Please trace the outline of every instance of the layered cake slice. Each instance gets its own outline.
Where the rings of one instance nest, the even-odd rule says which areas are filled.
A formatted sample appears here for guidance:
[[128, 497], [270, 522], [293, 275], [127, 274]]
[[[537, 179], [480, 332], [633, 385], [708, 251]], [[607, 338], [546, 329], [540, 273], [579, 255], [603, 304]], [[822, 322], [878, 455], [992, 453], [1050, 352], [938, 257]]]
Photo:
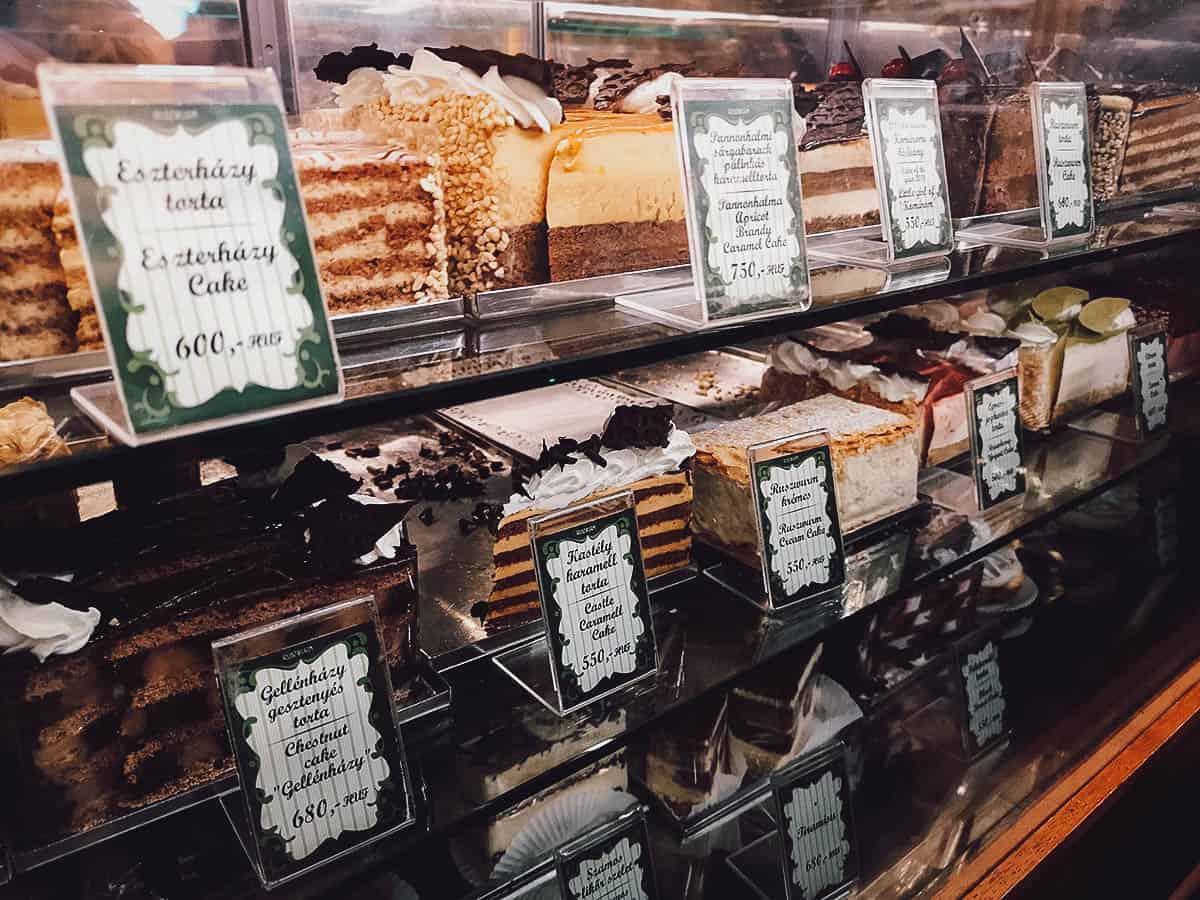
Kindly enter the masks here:
[[328, 136], [322, 140], [307, 140], [293, 145], [293, 153], [326, 301], [332, 315], [407, 304], [440, 300], [448, 297], [446, 225], [441, 167], [437, 157], [407, 151], [403, 148]]
[[829, 431], [837, 490], [838, 508], [842, 528], [846, 533], [913, 506], [917, 499], [917, 476], [919, 465], [919, 441], [912, 418], [828, 394], [695, 434], [693, 529], [698, 536], [753, 564], [758, 564], [758, 549], [747, 449], [752, 445], [818, 429]]
[[550, 166], [546, 199], [550, 275], [555, 281], [687, 263], [689, 257], [681, 176], [673, 125], [656, 114], [617, 114], [571, 110], [567, 122], [568, 135], [558, 142]]
[[671, 422], [671, 407], [618, 406], [602, 432], [584, 441], [564, 437], [544, 450], [530, 472], [514, 474], [515, 491], [504, 507], [495, 544], [493, 585], [486, 614], [489, 624], [537, 608], [539, 601], [529, 536], [529, 520], [543, 514], [623, 491], [633, 490], [646, 575], [651, 578], [684, 567], [690, 563], [691, 539], [688, 527], [692, 498], [691, 458], [695, 452], [691, 437]]
[[334, 87], [339, 107], [346, 111], [343, 125], [387, 138], [409, 135], [414, 124], [428, 125], [435, 131], [443, 169], [450, 292], [460, 294], [549, 280], [545, 227], [546, 190], [551, 156], [562, 135], [563, 108], [554, 97], [551, 64], [534, 58], [455, 47], [433, 51], [425, 49], [403, 55], [383, 73], [369, 64], [357, 69], [353, 53], [345, 55], [345, 70], [323, 76], [342, 83]]
[[75, 316], [67, 303], [67, 287], [52, 229], [53, 206], [61, 184], [58, 164], [48, 145], [30, 142], [12, 141], [0, 146], [0, 361], [34, 358], [72, 352], [76, 349]]
[[795, 94], [796, 109], [804, 119], [805, 129], [800, 142], [799, 164], [804, 202], [805, 231], [811, 234], [878, 224], [880, 220], [878, 200], [870, 143], [867, 135], [861, 85], [853, 82], [828, 82], [809, 87], [797, 86]]
[[103, 349], [104, 344], [102, 331], [92, 293], [82, 249], [80, 245], [69, 203], [64, 192], [60, 192], [55, 202], [52, 226], [66, 283], [66, 297], [71, 310], [78, 316], [76, 328], [77, 349], [82, 351]]
[[814, 725], [815, 687], [819, 676], [816, 670], [824, 645], [819, 645], [809, 653], [806, 647], [801, 655], [793, 652], [738, 680], [729, 695], [730, 751], [745, 760], [749, 778], [769, 777], [798, 747], [802, 747]]
[[1200, 178], [1200, 92], [1191, 89], [1175, 88], [1165, 85], [1154, 85], [1141, 89], [1135, 93], [1121, 170], [1119, 193], [1123, 195], [1193, 186]]
[[728, 696], [723, 690], [689, 705], [664, 721], [647, 742], [644, 753], [635, 758], [639, 776], [647, 788], [677, 817], [684, 818], [711, 805], [721, 797], [724, 789], [723, 781], [728, 781], [729, 739]]
[[[23, 578], [5, 600], [0, 640], [7, 648], [26, 647], [46, 660], [39, 665], [28, 652], [6, 656], [2, 676], [16, 704], [5, 735], [14, 752], [22, 807], [32, 811], [20, 824], [22, 850], [96, 827], [122, 814], [203, 785], [233, 770], [212, 665], [212, 640], [346, 599], [373, 595], [379, 610], [385, 652], [398, 687], [408, 680], [417, 662], [416, 563], [400, 522], [409, 504], [381, 503], [354, 492], [359, 483], [330, 464], [309, 457], [278, 489], [222, 483], [142, 508], [120, 510], [70, 529], [13, 532], [3, 538], [5, 570], [36, 571], [58, 576]], [[62, 546], [73, 547], [69, 563], [61, 558]], [[71, 582], [60, 580], [67, 566]]]
[[764, 372], [762, 394], [765, 399], [792, 403], [830, 393], [910, 417], [918, 427], [922, 464], [939, 464], [966, 451], [969, 437], [963, 389], [969, 380], [1017, 366], [1017, 339], [989, 338], [936, 331], [919, 320], [896, 314], [867, 326], [853, 321], [815, 328], [775, 343], [770, 352], [768, 369]]
[[1122, 297], [1091, 298], [1087, 291], [1071, 287], [1055, 287], [1014, 302], [1005, 297], [966, 318], [963, 326], [977, 334], [1006, 335], [1020, 340], [1021, 415], [1025, 427], [1043, 430], [1052, 424], [1124, 393], [1129, 388], [1130, 374], [1126, 332], [1139, 323], [1139, 316], [1148, 321], [1148, 313], [1137, 309]]

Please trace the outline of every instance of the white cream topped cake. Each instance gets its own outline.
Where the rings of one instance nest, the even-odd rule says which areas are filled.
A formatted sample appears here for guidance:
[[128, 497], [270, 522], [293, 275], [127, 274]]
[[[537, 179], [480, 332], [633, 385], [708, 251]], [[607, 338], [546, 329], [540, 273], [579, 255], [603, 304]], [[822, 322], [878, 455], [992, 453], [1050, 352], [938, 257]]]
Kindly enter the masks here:
[[514, 474], [515, 491], [504, 507], [495, 544], [493, 585], [486, 617], [488, 624], [536, 608], [539, 601], [528, 530], [530, 518], [629, 489], [634, 495], [646, 575], [650, 578], [685, 566], [690, 562], [691, 540], [688, 524], [692, 495], [690, 461], [695, 451], [691, 437], [671, 423], [671, 407], [618, 406], [602, 432], [582, 442], [567, 437], [545, 448], [530, 473]]
[[756, 560], [758, 552], [747, 448], [752, 445], [818, 429], [829, 431], [837, 491], [839, 515], [842, 529], [846, 533], [906, 509], [916, 504], [919, 446], [915, 424], [910, 417], [827, 394], [754, 417], [742, 419], [695, 435], [696, 456], [693, 464], [694, 490], [692, 520], [693, 532], [742, 559]]
[[998, 299], [966, 316], [962, 326], [976, 334], [1009, 336], [1020, 340], [1021, 414], [1025, 427], [1041, 430], [1065, 418], [1123, 394], [1129, 388], [1130, 374], [1126, 332], [1151, 314], [1132, 306], [1127, 299], [1114, 297], [1091, 298], [1087, 291], [1069, 286], [1046, 289], [1032, 297]]

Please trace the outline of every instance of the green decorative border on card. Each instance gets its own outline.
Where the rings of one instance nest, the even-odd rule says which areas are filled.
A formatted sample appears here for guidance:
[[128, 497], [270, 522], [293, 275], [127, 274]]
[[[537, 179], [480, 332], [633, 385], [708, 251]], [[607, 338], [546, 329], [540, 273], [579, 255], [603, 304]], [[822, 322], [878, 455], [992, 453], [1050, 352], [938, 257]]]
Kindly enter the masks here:
[[[720, 272], [711, 266], [708, 250], [709, 245], [720, 241], [722, 237], [711, 232], [707, 226], [711, 201], [704, 187], [703, 175], [709, 163], [698, 151], [695, 140], [696, 135], [709, 133], [712, 118], [720, 118], [729, 123], [739, 120], [751, 121], [765, 115], [771, 118], [776, 132], [785, 130], [794, 144], [793, 113], [789, 100], [767, 99], [689, 100], [684, 104], [686, 149], [692, 174], [690, 195], [694, 219], [702, 233], [701, 262], [703, 274], [703, 295], [710, 319], [729, 318], [792, 306], [809, 296], [809, 275], [805, 247], [804, 225], [800, 197], [800, 178], [795, 154], [786, 155], [782, 163], [787, 169], [787, 199], [793, 215], [792, 228], [800, 252], [791, 260], [788, 271], [789, 295], [781, 297], [765, 297], [749, 302], [729, 303], [726, 298], [727, 284]], [[736, 115], [730, 113], [731, 108], [738, 110]]]
[[[835, 492], [835, 476], [829, 446], [823, 445], [770, 459], [753, 461], [752, 491], [761, 529], [761, 563], [768, 582], [772, 608], [780, 609], [826, 593], [843, 585], [845, 581], [845, 552]], [[792, 595], [787, 594], [781, 577], [772, 566], [774, 551], [770, 518], [768, 514], [769, 498], [765, 496], [760, 486], [774, 470], [789, 470], [803, 465], [810, 458], [816, 458], [818, 468], [825, 469], [828, 487], [824, 512], [831, 524], [830, 536], [836, 544], [830, 555], [830, 581], [821, 585], [811, 585]]]
[[[55, 112], [66, 165], [72, 179], [82, 251], [87, 252], [98, 292], [97, 311], [104, 318], [117, 381], [123, 393], [132, 428], [136, 433], [149, 433], [336, 395], [340, 389], [336, 358], [305, 221], [303, 204], [288, 144], [286, 127], [278, 108], [270, 104], [217, 105], [191, 104], [136, 107], [90, 106], [60, 106]], [[277, 177], [261, 182], [261, 189], [283, 199], [285, 210], [279, 248], [295, 260], [294, 274], [285, 292], [302, 295], [312, 312], [312, 325], [297, 332], [294, 362], [299, 383], [293, 388], [275, 389], [249, 383], [240, 391], [228, 386], [207, 401], [187, 408], [167, 388], [165, 362], [131, 350], [125, 338], [128, 318], [141, 310], [136, 299], [117, 286], [124, 248], [101, 218], [109, 203], [109, 191], [98, 186], [85, 167], [84, 152], [92, 146], [114, 148], [116, 123], [129, 120], [168, 137], [183, 130], [192, 136], [232, 119], [245, 125], [247, 146], [268, 143], [279, 154]]]
[[[299, 872], [314, 868], [323, 861], [369, 840], [375, 835], [404, 823], [410, 816], [410, 800], [406, 791], [407, 776], [396, 723], [392, 717], [391, 705], [380, 669], [385, 663], [378, 635], [373, 627], [356, 625], [305, 644], [300, 654], [294, 646], [244, 662], [223, 672], [222, 701], [231, 734], [241, 736], [234, 740], [233, 750], [244, 792], [249, 799], [249, 824], [256, 842], [267, 882], [279, 881]], [[328, 839], [312, 854], [301, 860], [295, 860], [288, 854], [285, 842], [275, 829], [264, 832], [261, 827], [263, 804], [272, 802], [256, 784], [261, 761], [248, 742], [254, 721], [243, 718], [235, 704], [240, 695], [256, 691], [258, 672], [267, 669], [295, 670], [302, 663], [310, 664], [339, 643], [346, 645], [348, 658], [366, 654], [368, 661], [367, 675], [359, 684], [372, 695], [368, 715], [369, 724], [382, 735], [375, 749], [389, 764], [391, 775], [379, 784], [377, 796], [377, 820], [374, 827], [366, 831], [345, 831], [336, 838]]]
[[[1093, 179], [1086, 98], [1074, 99], [1054, 93], [1041, 93], [1040, 98], [1040, 109], [1041, 119], [1037, 127], [1042, 128], [1044, 136], [1043, 143], [1044, 151], [1044, 182], [1047, 192], [1047, 239], [1052, 240], [1089, 234], [1093, 229]], [[1049, 138], [1051, 133], [1043, 124], [1052, 103], [1082, 106], [1080, 112], [1082, 127], [1083, 150], [1082, 157], [1082, 172], [1086, 193], [1082, 224], [1067, 224], [1060, 227], [1057, 218], [1057, 209], [1049, 200], [1052, 157]]]
[[[532, 548], [545, 624], [551, 665], [554, 671], [560, 705], [562, 711], [569, 711], [612, 692], [643, 677], [657, 668], [657, 651], [649, 602], [647, 582], [638, 534], [636, 509], [627, 509], [536, 538]], [[547, 565], [550, 560], [558, 559], [562, 542], [581, 542], [593, 538], [615, 524], [618, 536], [632, 536], [630, 551], [625, 556], [625, 561], [632, 566], [631, 591], [638, 600], [630, 615], [645, 625], [634, 647], [635, 667], [630, 673], [614, 673], [603, 678], [589, 691], [584, 691], [573, 668], [563, 663], [562, 652], [567, 643], [560, 629], [563, 617], [562, 610], [554, 595], [554, 587], [557, 582]]]
[[[968, 415], [973, 475], [975, 481], [978, 504], [981, 510], [986, 510], [1026, 493], [1027, 483], [1024, 461], [1024, 447], [1023, 428], [1020, 416], [1020, 393], [1018, 376], [1014, 374], [1010, 377], [974, 389], [968, 404]], [[982, 434], [980, 429], [977, 409], [978, 399], [1000, 394], [1009, 387], [1013, 397], [1014, 428], [1020, 461], [1015, 476], [1015, 488], [991, 497], [984, 482], [982, 471], [984, 463]]]

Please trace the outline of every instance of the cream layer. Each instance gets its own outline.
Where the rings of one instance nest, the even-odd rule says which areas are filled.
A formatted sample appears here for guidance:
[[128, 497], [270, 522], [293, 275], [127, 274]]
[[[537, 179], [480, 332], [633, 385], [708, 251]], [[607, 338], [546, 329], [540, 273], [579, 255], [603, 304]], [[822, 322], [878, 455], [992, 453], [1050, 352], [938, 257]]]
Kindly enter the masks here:
[[656, 116], [613, 114], [617, 122], [594, 119], [558, 143], [550, 170], [545, 219], [551, 229], [623, 222], [653, 222], [682, 221], [685, 205], [673, 126]]
[[865, 136], [854, 140], [827, 144], [810, 149], [802, 150], [799, 155], [801, 174], [821, 174], [861, 168], [873, 168], [872, 156], [869, 141]]

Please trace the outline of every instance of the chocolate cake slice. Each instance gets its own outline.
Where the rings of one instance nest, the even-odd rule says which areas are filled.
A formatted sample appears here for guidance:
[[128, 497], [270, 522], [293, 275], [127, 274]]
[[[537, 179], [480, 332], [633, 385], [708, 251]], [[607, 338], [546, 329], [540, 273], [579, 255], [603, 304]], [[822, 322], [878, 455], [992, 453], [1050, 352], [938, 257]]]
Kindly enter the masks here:
[[[302, 463], [280, 490], [225, 482], [134, 510], [119, 510], [66, 531], [7, 533], [0, 542], [0, 564], [7, 573], [32, 571], [73, 578], [26, 577], [17, 583], [14, 598], [8, 602], [0, 642], [21, 647], [7, 632], [34, 631], [52, 612], [69, 625], [43, 664], [26, 652], [5, 656], [1, 674], [15, 703], [6, 733], [16, 760], [15, 784], [22, 813], [17, 849], [30, 849], [100, 825], [122, 814], [206, 784], [233, 770], [213, 671], [212, 640], [347, 599], [373, 595], [379, 610], [385, 651], [397, 686], [409, 681], [417, 661], [417, 580], [415, 555], [404, 534], [402, 519], [410, 504], [374, 504], [329, 463], [313, 460]], [[62, 607], [91, 617], [83, 624], [61, 612]]]

